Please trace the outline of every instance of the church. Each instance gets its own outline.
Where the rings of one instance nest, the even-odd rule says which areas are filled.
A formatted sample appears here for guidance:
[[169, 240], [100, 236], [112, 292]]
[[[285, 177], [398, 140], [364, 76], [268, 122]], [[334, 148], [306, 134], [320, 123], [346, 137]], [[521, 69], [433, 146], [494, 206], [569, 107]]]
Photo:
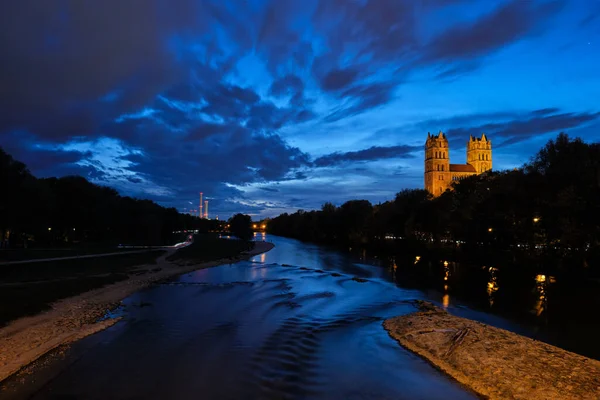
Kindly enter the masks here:
[[491, 142], [484, 133], [480, 138], [470, 136], [467, 146], [467, 164], [450, 164], [448, 140], [442, 131], [437, 135], [428, 134], [425, 146], [425, 168], [424, 172], [425, 182], [425, 189], [435, 196], [439, 196], [448, 189], [451, 189], [451, 183], [469, 176], [481, 174], [492, 169], [492, 155]]

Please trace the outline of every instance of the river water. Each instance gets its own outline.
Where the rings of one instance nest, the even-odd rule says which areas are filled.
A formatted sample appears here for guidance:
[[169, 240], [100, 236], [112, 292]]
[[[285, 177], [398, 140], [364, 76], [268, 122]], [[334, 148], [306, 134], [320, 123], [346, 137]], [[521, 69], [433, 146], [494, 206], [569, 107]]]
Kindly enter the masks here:
[[[393, 271], [359, 262], [350, 255], [281, 237], [268, 237], [277, 247], [249, 261], [196, 271], [139, 292], [126, 299], [119, 313], [125, 318], [113, 327], [51, 354], [26, 371], [6, 380], [0, 393], [0, 399], [309, 399], [471, 399], [476, 397], [418, 357], [400, 347], [381, 326], [385, 318], [415, 311], [414, 299], [440, 300], [437, 294], [396, 286]], [[446, 299], [439, 303], [454, 313], [519, 332], [525, 328], [496, 316], [451, 303]]]

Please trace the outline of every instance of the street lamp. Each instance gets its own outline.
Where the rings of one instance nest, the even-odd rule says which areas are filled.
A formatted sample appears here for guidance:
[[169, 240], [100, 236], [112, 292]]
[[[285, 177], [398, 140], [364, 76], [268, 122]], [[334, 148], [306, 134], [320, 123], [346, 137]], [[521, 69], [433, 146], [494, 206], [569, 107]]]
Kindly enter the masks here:
[[536, 223], [540, 221], [540, 218], [538, 217], [534, 217], [533, 220], [534, 223]]
[[492, 227], [488, 228], [488, 232], [492, 232], [494, 230], [491, 228]]
[[53, 229], [50, 227], [49, 226], [48, 231], [51, 231]]

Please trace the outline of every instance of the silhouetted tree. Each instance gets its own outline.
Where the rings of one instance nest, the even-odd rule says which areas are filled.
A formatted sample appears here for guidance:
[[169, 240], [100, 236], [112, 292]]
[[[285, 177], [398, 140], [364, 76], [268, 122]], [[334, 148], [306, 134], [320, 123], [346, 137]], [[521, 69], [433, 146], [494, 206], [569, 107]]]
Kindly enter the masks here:
[[431, 243], [463, 242], [468, 246], [487, 246], [499, 249], [525, 248], [529, 251], [583, 252], [587, 258], [598, 261], [584, 264], [600, 273], [600, 143], [589, 144], [561, 133], [555, 139], [551, 140], [523, 167], [509, 171], [491, 172], [469, 177], [453, 183], [453, 189], [435, 198], [422, 189], [405, 189], [398, 193], [394, 200], [373, 206], [365, 200], [348, 201], [339, 207], [326, 202], [319, 211], [287, 213], [271, 219], [268, 230], [275, 234], [307, 240], [344, 245], [353, 244], [378, 244], [393, 236], [411, 240], [418, 239]]
[[0, 148], [0, 184], [2, 188], [0, 199], [0, 243], [14, 247], [29, 245], [40, 246], [71, 246], [75, 244], [93, 245], [98, 244], [106, 245], [127, 244], [159, 245], [172, 243], [174, 239], [173, 232], [183, 230], [198, 230], [204, 232], [218, 229], [220, 223], [216, 221], [203, 220], [189, 215], [185, 215], [172, 208], [165, 208], [151, 201], [120, 196], [114, 189], [94, 184], [79, 176], [37, 179], [31, 175], [24, 164], [15, 160]]
[[229, 221], [230, 229], [231, 233], [239, 238], [244, 240], [248, 240], [252, 238], [253, 234], [252, 229], [252, 220], [250, 216], [239, 213], [233, 216]]

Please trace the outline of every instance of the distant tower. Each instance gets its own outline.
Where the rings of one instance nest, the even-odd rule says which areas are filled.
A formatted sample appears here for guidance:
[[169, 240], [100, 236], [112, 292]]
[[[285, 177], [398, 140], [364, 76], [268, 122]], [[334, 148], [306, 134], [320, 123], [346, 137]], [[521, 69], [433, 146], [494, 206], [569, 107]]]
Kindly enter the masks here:
[[204, 216], [207, 220], [208, 218], [208, 200], [205, 200], [204, 204], [205, 206], [205, 214]]
[[199, 212], [199, 217], [202, 218], [203, 218], [202, 208], [203, 206], [203, 199], [202, 201], [203, 192], [198, 193], [200, 194]]
[[492, 156], [491, 141], [487, 139], [486, 135], [482, 134], [481, 138], [478, 138], [471, 136], [467, 144], [467, 163], [473, 166], [478, 174], [485, 172], [492, 169]]
[[443, 131], [436, 135], [431, 135], [429, 132], [425, 146], [425, 188], [435, 196], [442, 194], [446, 189], [450, 187], [451, 179], [448, 141]]

